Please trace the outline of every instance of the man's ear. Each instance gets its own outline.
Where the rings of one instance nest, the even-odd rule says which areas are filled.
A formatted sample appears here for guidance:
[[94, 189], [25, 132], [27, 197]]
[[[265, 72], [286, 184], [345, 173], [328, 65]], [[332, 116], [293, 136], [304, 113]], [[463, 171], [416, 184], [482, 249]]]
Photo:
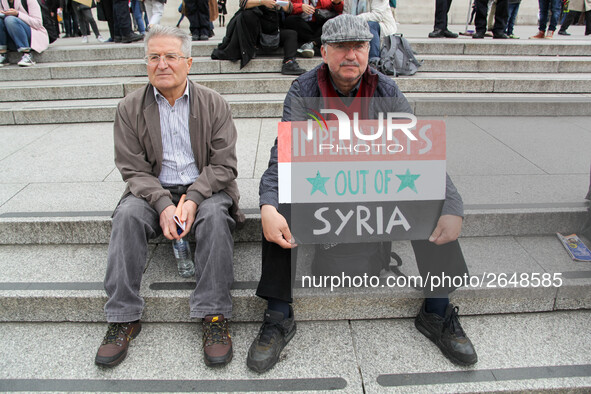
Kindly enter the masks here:
[[321, 44], [320, 49], [321, 55], [324, 62], [327, 63], [326, 58], [326, 52], [325, 45], [323, 44]]

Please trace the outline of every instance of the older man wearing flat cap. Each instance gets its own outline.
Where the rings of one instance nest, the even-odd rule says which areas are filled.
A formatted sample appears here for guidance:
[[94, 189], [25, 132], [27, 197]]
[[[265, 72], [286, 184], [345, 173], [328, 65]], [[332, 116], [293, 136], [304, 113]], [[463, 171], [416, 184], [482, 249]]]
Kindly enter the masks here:
[[[324, 61], [321, 65], [297, 78], [293, 83], [285, 99], [282, 122], [305, 120], [305, 112], [300, 109], [310, 106], [316, 97], [331, 109], [333, 105], [351, 107], [359, 97], [371, 102], [389, 102], [387, 112], [412, 113], [411, 107], [393, 80], [368, 66], [369, 42], [373, 37], [365, 21], [353, 15], [342, 15], [328, 21], [323, 27], [321, 53]], [[296, 328], [292, 303], [293, 278], [297, 246], [294, 242], [290, 230], [290, 213], [291, 207], [278, 203], [277, 139], [271, 151], [269, 166], [263, 175], [260, 184], [260, 206], [263, 231], [262, 250], [262, 272], [257, 291], [258, 296], [267, 300], [268, 304], [260, 330], [249, 350], [247, 364], [250, 369], [260, 373], [271, 369], [277, 362], [282, 350], [295, 334]], [[463, 206], [461, 198], [449, 177], [447, 177], [445, 201], [435, 229], [428, 240], [411, 241], [421, 276], [444, 272], [462, 276], [467, 270], [458, 240], [463, 218]], [[477, 362], [477, 356], [472, 344], [462, 329], [458, 319], [458, 308], [449, 303], [448, 294], [455, 288], [447, 288], [434, 293], [425, 293], [426, 298], [415, 321], [416, 328], [435, 343], [446, 357], [456, 364], [469, 365]], [[378, 243], [359, 244], [358, 250], [368, 251]], [[332, 245], [334, 251], [347, 244]], [[297, 106], [302, 100], [305, 107]]]

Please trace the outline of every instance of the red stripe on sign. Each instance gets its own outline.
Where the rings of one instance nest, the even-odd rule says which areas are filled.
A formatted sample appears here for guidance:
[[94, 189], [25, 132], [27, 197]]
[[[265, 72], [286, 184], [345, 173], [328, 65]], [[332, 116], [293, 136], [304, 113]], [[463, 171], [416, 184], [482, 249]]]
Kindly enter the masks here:
[[[362, 120], [357, 123], [359, 137], [351, 124], [351, 130], [345, 130], [344, 134], [340, 133], [338, 121], [327, 121], [328, 128], [319, 126], [317, 122], [303, 122], [279, 123], [279, 162], [324, 162], [357, 161], [446, 160], [445, 122], [440, 120], [422, 120], [417, 122], [416, 126], [408, 130], [402, 125], [392, 124], [388, 127], [388, 123], [385, 119], [381, 124], [376, 120]], [[288, 123], [291, 132], [287, 133]], [[309, 133], [312, 137], [308, 140]]]
[[280, 122], [278, 125], [278, 162], [291, 162], [291, 158], [292, 148], [291, 144], [292, 138], [292, 133], [291, 122]]

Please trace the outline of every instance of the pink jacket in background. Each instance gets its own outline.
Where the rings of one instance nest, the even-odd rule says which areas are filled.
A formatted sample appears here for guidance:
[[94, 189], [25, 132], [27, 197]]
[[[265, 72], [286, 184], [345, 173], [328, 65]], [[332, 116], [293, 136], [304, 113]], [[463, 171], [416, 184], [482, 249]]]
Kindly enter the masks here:
[[[22, 0], [27, 1], [28, 13], [22, 5], [21, 0], [14, 0], [14, 7], [19, 13], [17, 17], [29, 25], [31, 29], [31, 41], [30, 45], [32, 49], [39, 53], [43, 52], [49, 45], [49, 41], [48, 34], [42, 23], [42, 17], [40, 5], [36, 0]], [[3, 10], [7, 10], [10, 8], [7, 0], [0, 0]]]

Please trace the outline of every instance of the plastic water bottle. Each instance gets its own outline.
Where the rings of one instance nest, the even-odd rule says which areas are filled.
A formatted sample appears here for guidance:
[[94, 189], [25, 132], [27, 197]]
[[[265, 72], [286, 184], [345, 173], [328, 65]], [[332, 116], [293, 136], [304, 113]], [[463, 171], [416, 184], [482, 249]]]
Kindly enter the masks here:
[[[192, 259], [191, 249], [189, 243], [185, 237], [178, 240], [173, 240], [173, 250], [175, 258], [177, 262], [178, 272], [181, 277], [188, 278], [194, 276], [195, 270], [194, 263]], [[182, 229], [178, 229], [179, 236], [182, 232]]]

